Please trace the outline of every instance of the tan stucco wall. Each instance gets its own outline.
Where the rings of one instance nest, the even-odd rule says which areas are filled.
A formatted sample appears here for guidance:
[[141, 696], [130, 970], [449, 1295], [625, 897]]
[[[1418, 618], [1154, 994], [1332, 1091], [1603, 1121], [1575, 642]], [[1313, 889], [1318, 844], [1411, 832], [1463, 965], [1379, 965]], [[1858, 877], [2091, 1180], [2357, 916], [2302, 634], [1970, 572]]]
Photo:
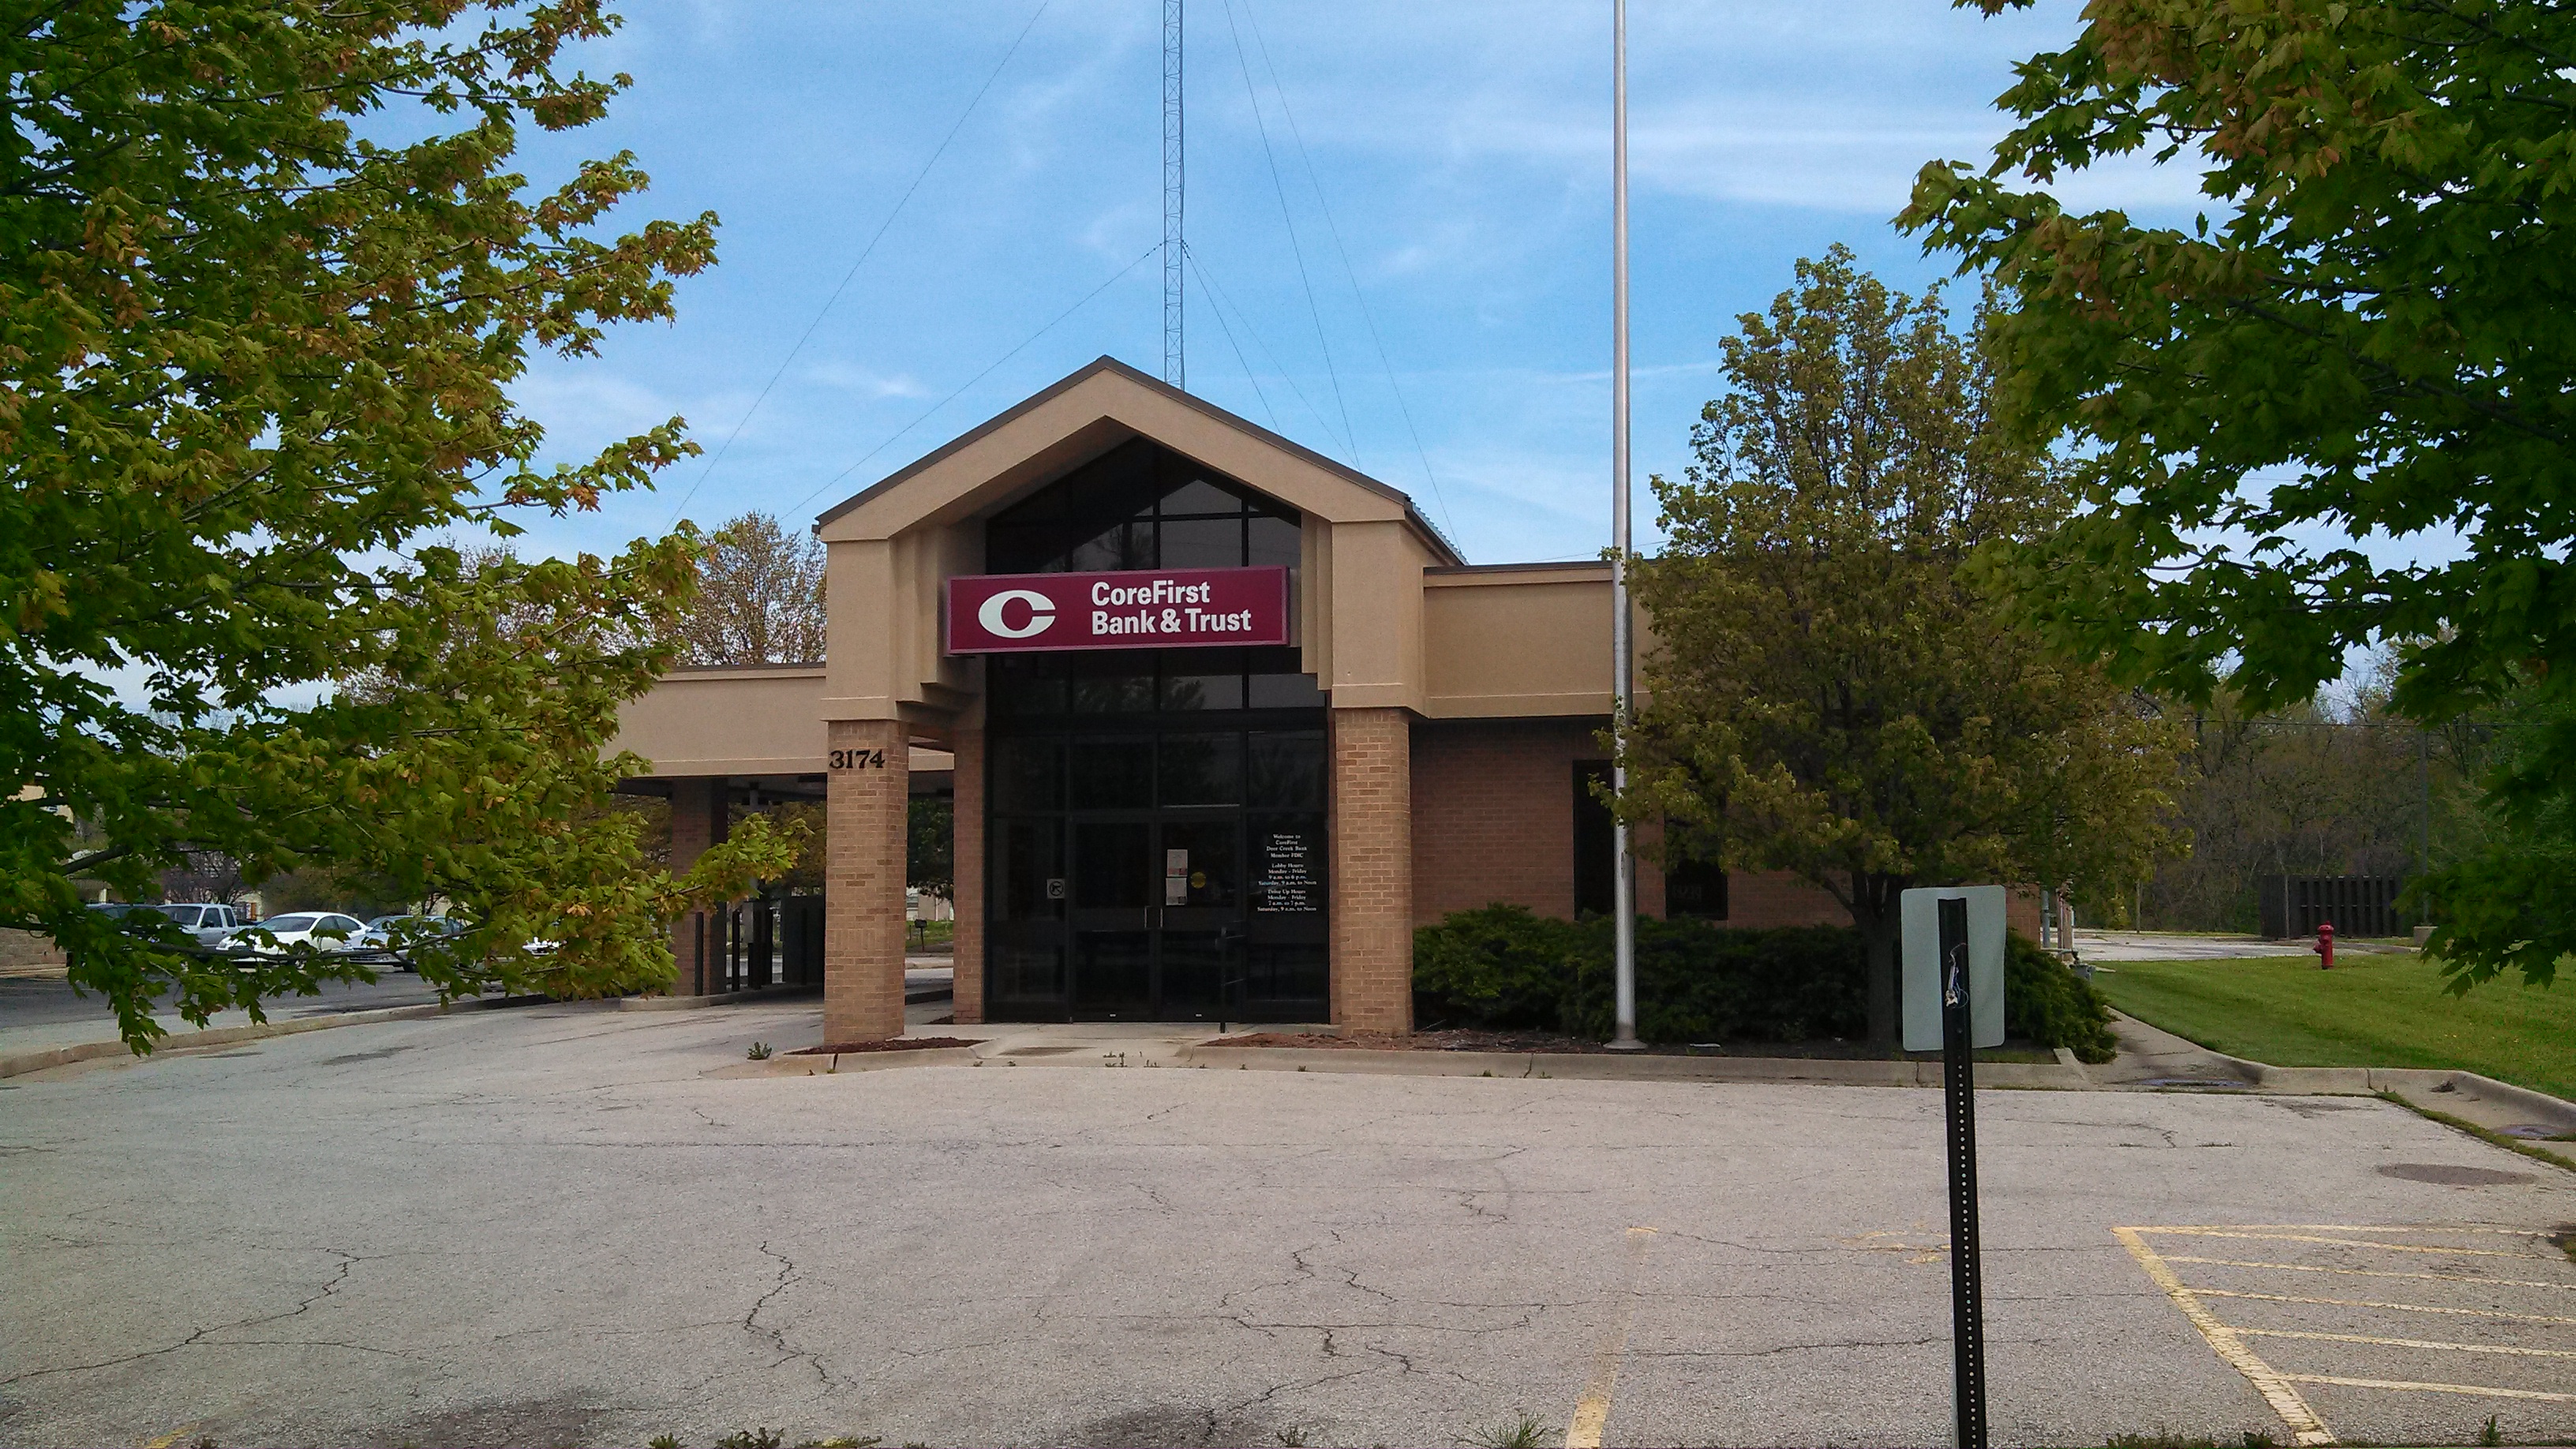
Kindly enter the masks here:
[[673, 671], [620, 711], [620, 733], [609, 752], [630, 750], [651, 762], [654, 774], [672, 776], [724, 776], [820, 773], [827, 749], [822, 698], [825, 674], [817, 665]]
[[[1430, 569], [1421, 579], [1425, 714], [1434, 719], [1607, 715], [1611, 707], [1610, 627], [1612, 614], [1610, 569], [1606, 562]], [[1636, 648], [1642, 659], [1654, 644], [1641, 610]]]

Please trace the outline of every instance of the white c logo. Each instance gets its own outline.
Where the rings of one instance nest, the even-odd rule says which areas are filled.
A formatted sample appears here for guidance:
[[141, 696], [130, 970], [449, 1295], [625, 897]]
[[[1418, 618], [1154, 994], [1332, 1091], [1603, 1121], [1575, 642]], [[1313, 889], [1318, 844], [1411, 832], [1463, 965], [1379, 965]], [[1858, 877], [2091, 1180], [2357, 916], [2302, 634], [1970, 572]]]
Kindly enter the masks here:
[[[1046, 630], [1055, 621], [1054, 602], [1044, 595], [1030, 590], [1017, 589], [1000, 592], [983, 602], [977, 613], [978, 623], [994, 637], [1014, 640], [1029, 638]], [[1032, 611], [1025, 625], [1015, 629], [1004, 622], [1003, 605], [1012, 600], [1024, 601]]]

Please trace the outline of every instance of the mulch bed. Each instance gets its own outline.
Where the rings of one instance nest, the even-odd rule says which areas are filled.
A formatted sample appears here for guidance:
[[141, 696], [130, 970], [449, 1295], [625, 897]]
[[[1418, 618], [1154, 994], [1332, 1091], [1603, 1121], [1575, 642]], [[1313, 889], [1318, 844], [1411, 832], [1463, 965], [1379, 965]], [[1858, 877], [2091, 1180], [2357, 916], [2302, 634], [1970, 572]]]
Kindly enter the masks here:
[[976, 1046], [984, 1044], [978, 1040], [941, 1037], [882, 1040], [823, 1045], [794, 1051], [788, 1055], [831, 1055]]
[[1550, 1033], [1453, 1029], [1405, 1034], [1386, 1032], [1354, 1032], [1330, 1035], [1265, 1032], [1219, 1038], [1208, 1045], [1227, 1046], [1391, 1050], [1456, 1051], [1519, 1053], [1596, 1053], [1608, 1050], [1601, 1042]]

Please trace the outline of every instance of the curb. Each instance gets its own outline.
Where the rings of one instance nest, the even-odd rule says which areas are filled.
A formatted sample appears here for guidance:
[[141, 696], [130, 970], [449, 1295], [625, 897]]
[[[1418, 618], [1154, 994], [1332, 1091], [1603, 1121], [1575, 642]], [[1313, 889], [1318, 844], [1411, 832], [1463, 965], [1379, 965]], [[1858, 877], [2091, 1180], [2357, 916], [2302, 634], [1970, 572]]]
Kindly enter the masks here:
[[2453, 1091], [2522, 1113], [2537, 1121], [2576, 1133], [2576, 1103], [2464, 1070], [2435, 1068], [2279, 1067], [2212, 1051], [2208, 1054], [2250, 1085], [2285, 1094], [2372, 1094], [2391, 1091], [2406, 1095]]
[[756, 1061], [747, 1060], [700, 1072], [700, 1078], [717, 1080], [835, 1075], [969, 1061], [975, 1058], [979, 1047], [961, 1046], [820, 1055], [787, 1054]]
[[[459, 1012], [545, 1004], [553, 999], [542, 995], [468, 999], [464, 1001], [372, 1009], [171, 1034], [161, 1037], [148, 1060], [165, 1052], [178, 1052], [345, 1026], [434, 1017]], [[122, 1038], [0, 1056], [0, 1079], [108, 1056], [133, 1055]]]
[[[1174, 1055], [1180, 1065], [1356, 1074], [1530, 1078], [1569, 1080], [1692, 1081], [1918, 1087], [1940, 1086], [1944, 1071], [1939, 1061], [1667, 1056], [1610, 1056], [1606, 1054], [1386, 1050], [1345, 1048], [1188, 1046]], [[1980, 1087], [2082, 1089], [2092, 1085], [2081, 1070], [2058, 1063], [1979, 1063], [1975, 1072]]]

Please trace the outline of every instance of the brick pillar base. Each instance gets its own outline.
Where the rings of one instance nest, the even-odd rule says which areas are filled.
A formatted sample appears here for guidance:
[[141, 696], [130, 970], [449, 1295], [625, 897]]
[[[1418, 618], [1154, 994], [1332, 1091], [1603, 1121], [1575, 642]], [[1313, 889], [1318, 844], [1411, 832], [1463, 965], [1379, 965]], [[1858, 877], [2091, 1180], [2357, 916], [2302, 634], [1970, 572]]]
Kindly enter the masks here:
[[1333, 1022], [1355, 1030], [1409, 1032], [1412, 1025], [1412, 894], [1410, 714], [1399, 707], [1330, 710], [1331, 788], [1330, 985]]
[[985, 735], [980, 731], [959, 730], [953, 738], [953, 794], [954, 1018], [957, 1024], [977, 1024], [984, 1021], [983, 929], [985, 912], [984, 849]]
[[[671, 799], [669, 868], [675, 878], [690, 869], [706, 849], [727, 839], [729, 828], [729, 792], [725, 779], [704, 777], [677, 780]], [[707, 989], [700, 980], [698, 922], [702, 917], [712, 938], [721, 928], [721, 907], [682, 916], [672, 924], [671, 939], [675, 961], [673, 995], [696, 995]], [[720, 937], [707, 942], [707, 970], [712, 974]]]
[[884, 1040], [904, 1034], [904, 1001], [905, 893], [908, 786], [908, 730], [896, 721], [830, 721], [825, 879], [824, 1030], [826, 1042]]

